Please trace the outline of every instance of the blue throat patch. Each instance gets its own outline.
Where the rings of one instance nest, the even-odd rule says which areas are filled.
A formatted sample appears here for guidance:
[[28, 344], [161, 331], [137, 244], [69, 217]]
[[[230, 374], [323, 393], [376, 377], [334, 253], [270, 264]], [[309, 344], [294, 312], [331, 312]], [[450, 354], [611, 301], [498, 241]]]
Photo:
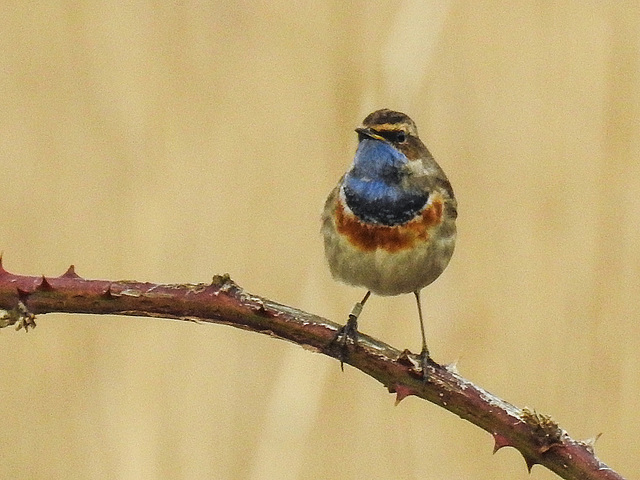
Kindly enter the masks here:
[[358, 218], [365, 222], [389, 226], [393, 226], [403, 224], [413, 219], [427, 203], [429, 197], [428, 192], [408, 191], [401, 186], [402, 170], [408, 161], [405, 155], [388, 143], [378, 140], [365, 138], [360, 141], [354, 160], [353, 167], [345, 177], [343, 188], [347, 205]]

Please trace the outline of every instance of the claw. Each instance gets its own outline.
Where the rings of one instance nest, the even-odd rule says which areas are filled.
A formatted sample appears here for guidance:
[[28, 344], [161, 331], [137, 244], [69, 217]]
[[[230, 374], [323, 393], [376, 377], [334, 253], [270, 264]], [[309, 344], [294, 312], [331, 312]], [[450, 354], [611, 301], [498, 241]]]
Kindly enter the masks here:
[[347, 339], [351, 339], [355, 345], [356, 344], [358, 335], [357, 328], [357, 316], [351, 313], [346, 324], [337, 332], [330, 345], [337, 343], [339, 347], [340, 351], [338, 358], [340, 361], [342, 371], [344, 371], [344, 362], [347, 361], [348, 355]]
[[340, 350], [338, 357], [341, 364], [341, 370], [344, 371], [344, 363], [348, 357], [347, 339], [351, 339], [354, 344], [357, 344], [358, 335], [357, 326], [357, 320], [363, 309], [363, 307], [371, 294], [368, 290], [364, 297], [360, 302], [356, 303], [350, 313], [346, 324], [337, 332], [335, 336], [329, 344], [330, 347], [333, 343], [338, 343]]
[[425, 385], [428, 381], [428, 374], [427, 372], [428, 368], [428, 364], [430, 357], [428, 349], [423, 349], [420, 354], [421, 365], [422, 371], [422, 380]]

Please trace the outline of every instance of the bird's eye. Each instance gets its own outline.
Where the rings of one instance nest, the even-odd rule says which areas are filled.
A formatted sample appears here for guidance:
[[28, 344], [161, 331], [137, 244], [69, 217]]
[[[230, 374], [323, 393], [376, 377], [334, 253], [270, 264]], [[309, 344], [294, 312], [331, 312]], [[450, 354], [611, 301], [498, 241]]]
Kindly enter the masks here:
[[404, 143], [407, 139], [407, 132], [400, 130], [382, 130], [380, 131], [372, 130], [372, 132], [381, 137], [392, 143]]

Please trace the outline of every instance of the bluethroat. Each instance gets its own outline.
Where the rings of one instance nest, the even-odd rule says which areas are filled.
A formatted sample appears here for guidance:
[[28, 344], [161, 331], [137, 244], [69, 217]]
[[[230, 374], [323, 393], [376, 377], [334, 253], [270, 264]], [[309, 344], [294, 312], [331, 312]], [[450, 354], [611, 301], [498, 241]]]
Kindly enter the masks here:
[[367, 289], [364, 298], [354, 306], [345, 325], [336, 336], [341, 348], [341, 366], [347, 355], [347, 337], [357, 343], [357, 320], [371, 293], [383, 296], [413, 293], [416, 299], [422, 336], [421, 366], [424, 380], [429, 357], [419, 291], [439, 277], [448, 264], [453, 253], [456, 235], [457, 203], [451, 186], [445, 174], [418, 136], [416, 125], [406, 114], [386, 109], [371, 112], [356, 130], [359, 142], [352, 165], [327, 198], [322, 218], [325, 253], [333, 277], [345, 283]]

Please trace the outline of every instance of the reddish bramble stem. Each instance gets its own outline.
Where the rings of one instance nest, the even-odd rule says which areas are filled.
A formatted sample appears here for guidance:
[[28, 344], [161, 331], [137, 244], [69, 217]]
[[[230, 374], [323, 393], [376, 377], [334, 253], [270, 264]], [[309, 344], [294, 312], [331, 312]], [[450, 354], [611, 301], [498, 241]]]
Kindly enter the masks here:
[[[288, 340], [336, 358], [340, 355], [334, 340], [339, 325], [317, 316], [249, 294], [225, 276], [216, 276], [211, 284], [183, 285], [167, 285], [126, 281], [84, 280], [76, 274], [72, 265], [63, 276], [52, 278], [14, 275], [3, 269], [0, 257], [0, 308], [6, 309], [6, 314], [0, 316], [0, 326], [16, 325], [27, 328], [35, 326], [34, 315], [54, 312], [128, 315], [224, 324]], [[574, 440], [548, 416], [539, 414], [526, 408], [520, 409], [489, 393], [460, 376], [453, 368], [429, 362], [428, 381], [423, 384], [419, 358], [407, 351], [401, 352], [388, 345], [361, 333], [357, 345], [350, 344], [347, 363], [375, 378], [396, 395], [396, 403], [412, 394], [441, 406], [489, 432], [494, 438], [494, 452], [505, 446], [512, 446], [522, 453], [529, 469], [535, 464], [544, 465], [563, 478], [573, 480], [610, 480], [623, 478], [597, 459], [590, 444]]]

